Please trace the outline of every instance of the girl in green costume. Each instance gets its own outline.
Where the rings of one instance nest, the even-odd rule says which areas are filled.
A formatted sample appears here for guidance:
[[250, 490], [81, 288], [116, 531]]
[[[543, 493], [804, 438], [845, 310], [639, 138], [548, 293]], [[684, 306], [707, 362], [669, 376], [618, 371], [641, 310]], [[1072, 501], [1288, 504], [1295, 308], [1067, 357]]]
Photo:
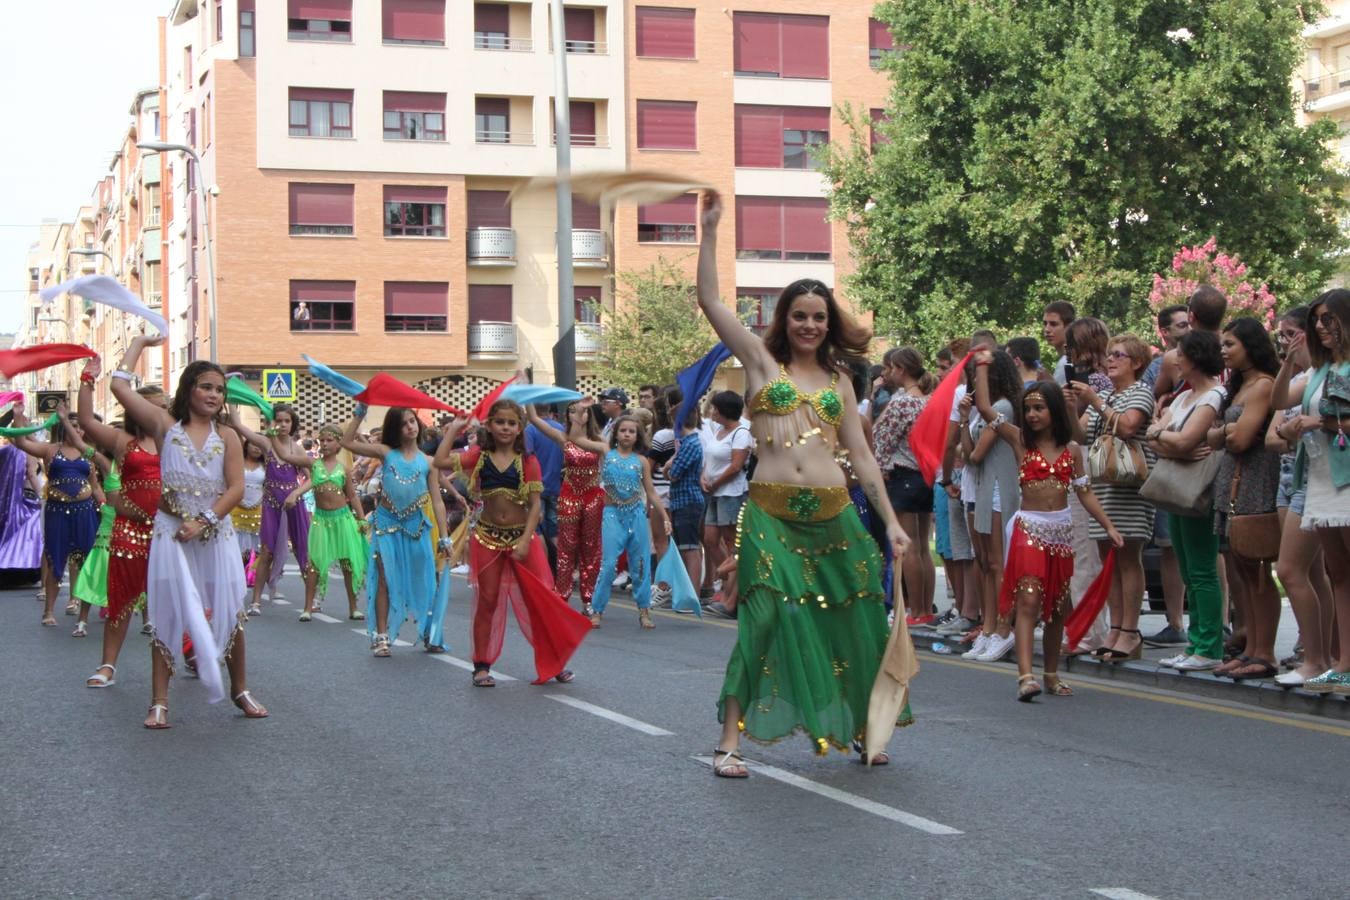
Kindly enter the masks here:
[[[827, 285], [808, 278], [785, 287], [762, 340], [751, 333], [722, 301], [717, 283], [716, 232], [723, 207], [716, 193], [705, 194], [697, 279], [699, 304], [718, 335], [744, 367], [758, 462], [737, 530], [738, 636], [718, 703], [722, 732], [712, 766], [718, 777], [745, 778], [749, 773], [738, 751], [740, 732], [767, 743], [804, 730], [817, 750], [860, 748], [867, 725], [869, 701], [888, 639], [880, 553], [850, 501], [843, 464], [850, 463], [873, 508], [882, 519], [895, 559], [903, 558], [909, 541], [888, 502], [881, 474], [866, 441], [849, 378], [841, 378], [844, 364], [864, 357], [871, 337], [840, 309]], [[885, 752], [873, 752], [870, 765], [885, 764]], [[907, 706], [899, 715], [900, 725], [911, 721]]]

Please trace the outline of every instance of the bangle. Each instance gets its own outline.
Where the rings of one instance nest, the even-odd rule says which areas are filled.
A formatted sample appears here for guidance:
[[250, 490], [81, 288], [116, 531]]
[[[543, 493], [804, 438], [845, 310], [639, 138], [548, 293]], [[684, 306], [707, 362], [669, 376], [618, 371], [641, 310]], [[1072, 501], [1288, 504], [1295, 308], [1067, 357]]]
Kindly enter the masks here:
[[992, 364], [990, 361], [977, 361], [975, 365], [977, 368], [982, 367], [986, 367]]
[[135, 375], [126, 369], [119, 368], [110, 373], [110, 377], [116, 379], [122, 379], [133, 383]]
[[86, 446], [82, 453], [82, 457], [86, 460], [92, 460], [96, 454], [95, 448], [91, 446]]
[[212, 509], [208, 508], [199, 514], [198, 518], [205, 522], [209, 526], [214, 526], [218, 524], [219, 519]]
[[95, 383], [95, 379], [91, 373], [85, 371], [80, 374], [79, 379], [82, 384], [86, 384], [91, 386]]

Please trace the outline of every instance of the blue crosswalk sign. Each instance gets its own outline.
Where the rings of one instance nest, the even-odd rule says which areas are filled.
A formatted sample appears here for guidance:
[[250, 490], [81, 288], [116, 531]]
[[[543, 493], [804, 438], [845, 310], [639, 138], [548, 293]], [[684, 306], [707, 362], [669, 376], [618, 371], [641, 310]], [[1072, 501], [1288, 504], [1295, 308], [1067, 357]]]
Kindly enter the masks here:
[[262, 393], [265, 399], [272, 402], [294, 403], [296, 399], [295, 389], [296, 381], [296, 369], [263, 369], [261, 381]]

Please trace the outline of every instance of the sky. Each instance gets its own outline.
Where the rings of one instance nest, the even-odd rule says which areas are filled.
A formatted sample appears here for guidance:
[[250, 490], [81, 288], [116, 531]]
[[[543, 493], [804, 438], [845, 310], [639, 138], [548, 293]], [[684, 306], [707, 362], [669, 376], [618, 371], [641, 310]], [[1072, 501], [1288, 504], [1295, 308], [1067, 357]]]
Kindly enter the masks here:
[[157, 17], [169, 15], [173, 0], [69, 0], [65, 2], [9, 3], [8, 24], [0, 33], [0, 121], [11, 123], [10, 137], [0, 149], [0, 333], [18, 329], [27, 282], [26, 255], [43, 217], [71, 221], [109, 165], [130, 123], [129, 109], [138, 90], [158, 84]]

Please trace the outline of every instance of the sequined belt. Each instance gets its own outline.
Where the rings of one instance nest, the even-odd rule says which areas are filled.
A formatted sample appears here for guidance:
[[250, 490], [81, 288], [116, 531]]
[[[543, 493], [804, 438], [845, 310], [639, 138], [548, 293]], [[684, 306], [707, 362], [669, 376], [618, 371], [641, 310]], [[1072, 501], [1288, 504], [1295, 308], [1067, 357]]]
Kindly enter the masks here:
[[110, 545], [111, 556], [126, 559], [147, 559], [153, 531], [153, 521], [140, 522], [119, 516], [114, 521]]
[[749, 499], [770, 515], [787, 521], [810, 522], [826, 521], [834, 518], [852, 503], [846, 487], [813, 487], [792, 484], [752, 481], [749, 486]]
[[478, 542], [488, 549], [496, 551], [509, 551], [513, 549], [525, 533], [525, 526], [504, 526], [491, 523], [480, 519], [474, 530], [474, 535]]
[[395, 508], [387, 494], [381, 493], [379, 500], [380, 506], [400, 520], [405, 519], [423, 508], [428, 494], [424, 493], [420, 495], [411, 503], [401, 509]]
[[289, 486], [281, 485], [269, 484], [269, 487], [280, 487], [284, 489], [284, 493], [279, 497], [275, 496], [270, 492], [264, 492], [263, 502], [270, 508], [277, 509], [284, 509], [284, 501], [291, 491], [297, 487], [298, 483]]
[[644, 495], [640, 493], [635, 494], [627, 498], [623, 498], [618, 496], [608, 489], [605, 489], [605, 504], [609, 506], [620, 507], [630, 507], [641, 503]]
[[1010, 535], [1014, 528], [1019, 526], [1034, 545], [1046, 545], [1058, 547], [1071, 547], [1073, 540], [1072, 518], [1069, 509], [1065, 509], [1051, 512], [1027, 510], [1021, 510], [1013, 516], [1007, 527]]
[[76, 495], [71, 495], [49, 483], [47, 489], [47, 498], [49, 502], [65, 503], [78, 503], [89, 499], [92, 495], [92, 488], [86, 481]]

